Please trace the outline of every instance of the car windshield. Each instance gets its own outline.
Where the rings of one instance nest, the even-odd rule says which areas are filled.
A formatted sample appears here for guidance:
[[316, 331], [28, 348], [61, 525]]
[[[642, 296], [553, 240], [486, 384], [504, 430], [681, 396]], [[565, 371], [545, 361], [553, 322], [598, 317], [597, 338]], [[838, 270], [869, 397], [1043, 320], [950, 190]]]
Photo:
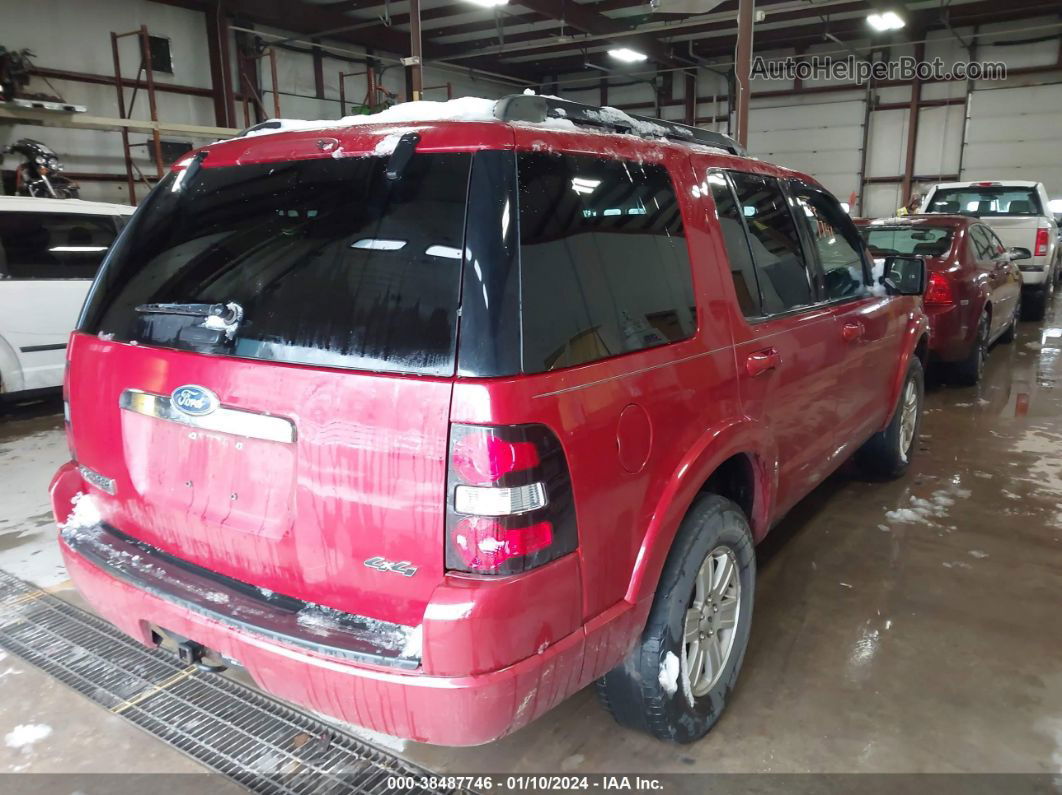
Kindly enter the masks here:
[[973, 214], [981, 217], [1002, 216], [1037, 216], [1043, 213], [1036, 190], [1027, 187], [980, 186], [970, 186], [959, 188], [939, 188], [933, 195], [926, 212], [935, 213], [952, 213]]
[[105, 264], [84, 310], [80, 330], [124, 341], [256, 359], [380, 371], [446, 376], [453, 373], [462, 258], [466, 196], [471, 157], [468, 153], [415, 154], [398, 180], [385, 176], [386, 158], [374, 157], [311, 160], [198, 169], [183, 185], [184, 171], [167, 176], [140, 209]]
[[904, 226], [894, 227], [866, 227], [861, 230], [864, 238], [873, 255], [878, 257], [894, 255], [908, 255], [938, 257], [945, 256], [951, 248], [952, 230], [945, 228], [932, 228]]

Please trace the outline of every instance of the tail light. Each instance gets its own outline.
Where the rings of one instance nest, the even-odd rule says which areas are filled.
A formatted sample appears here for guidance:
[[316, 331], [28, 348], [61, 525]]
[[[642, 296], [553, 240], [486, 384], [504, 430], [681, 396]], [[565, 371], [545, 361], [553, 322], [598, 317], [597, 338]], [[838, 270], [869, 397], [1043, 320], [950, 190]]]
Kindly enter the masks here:
[[954, 303], [954, 298], [953, 289], [950, 281], [944, 274], [934, 271], [930, 271], [928, 275], [928, 281], [926, 290], [924, 296], [924, 303], [927, 305], [950, 305]]
[[65, 435], [71, 460], [77, 461], [77, 457], [74, 445], [72, 427], [70, 407], [70, 392], [69, 383], [70, 363], [68, 357], [65, 362], [62, 386], [62, 397]]
[[447, 570], [492, 575], [516, 574], [538, 567], [574, 550], [578, 544], [570, 475], [560, 442], [548, 428], [540, 425], [496, 426], [451, 425], [447, 487], [446, 546], [445, 556]]
[[1048, 252], [1049, 240], [1049, 229], [1042, 227], [1037, 230], [1034, 249], [1034, 256], [1046, 256]]

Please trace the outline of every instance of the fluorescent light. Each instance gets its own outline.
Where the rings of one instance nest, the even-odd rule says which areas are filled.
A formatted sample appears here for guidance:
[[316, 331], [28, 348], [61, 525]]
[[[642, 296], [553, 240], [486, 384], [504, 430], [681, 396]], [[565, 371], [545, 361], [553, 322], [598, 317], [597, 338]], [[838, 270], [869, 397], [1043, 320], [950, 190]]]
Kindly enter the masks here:
[[350, 245], [351, 248], [359, 249], [378, 250], [390, 251], [403, 249], [407, 241], [400, 240], [378, 239], [367, 238], [358, 240]]
[[436, 244], [428, 247], [425, 252], [429, 256], [433, 256], [451, 259], [461, 259], [462, 255], [461, 249]]
[[586, 178], [576, 177], [571, 180], [573, 190], [580, 194], [591, 194], [601, 184], [601, 180], [588, 179]]
[[645, 54], [632, 49], [623, 47], [624, 48], [616, 48], [608, 50], [608, 54], [612, 57], [627, 63], [645, 62], [649, 56]]
[[879, 13], [872, 13], [867, 16], [867, 21], [869, 25], [877, 31], [884, 32], [902, 29], [905, 25], [905, 20], [895, 11], [889, 10]]
[[50, 252], [69, 253], [96, 253], [108, 250], [106, 246], [56, 246], [49, 249]]
[[467, 0], [467, 2], [486, 8], [491, 8], [508, 4], [508, 0]]

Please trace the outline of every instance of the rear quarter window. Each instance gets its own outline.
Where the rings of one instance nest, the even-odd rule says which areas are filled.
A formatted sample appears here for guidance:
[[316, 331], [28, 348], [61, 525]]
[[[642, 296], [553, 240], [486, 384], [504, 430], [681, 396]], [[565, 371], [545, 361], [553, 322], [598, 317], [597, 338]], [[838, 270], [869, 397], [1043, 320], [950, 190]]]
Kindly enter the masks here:
[[594, 156], [520, 153], [517, 158], [519, 189], [520, 247], [523, 326], [523, 369], [530, 373], [554, 370], [683, 340], [693, 335], [696, 327], [696, 311], [690, 264], [679, 204], [667, 170], [663, 166], [599, 158]]

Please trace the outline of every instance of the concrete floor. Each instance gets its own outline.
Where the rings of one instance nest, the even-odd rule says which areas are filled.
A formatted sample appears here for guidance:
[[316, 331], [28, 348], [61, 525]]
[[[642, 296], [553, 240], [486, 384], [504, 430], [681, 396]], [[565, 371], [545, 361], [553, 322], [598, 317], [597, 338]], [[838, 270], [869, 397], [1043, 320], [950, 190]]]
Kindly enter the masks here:
[[[1023, 323], [1017, 343], [993, 349], [983, 384], [976, 388], [930, 386], [920, 454], [907, 477], [892, 483], [864, 483], [841, 471], [810, 496], [761, 544], [756, 616], [742, 674], [725, 717], [706, 739], [691, 747], [668, 746], [618, 727], [599, 709], [592, 689], [585, 690], [536, 723], [499, 743], [472, 749], [446, 749], [375, 738], [427, 767], [458, 773], [489, 772], [1062, 772], [1062, 324], [1062, 303], [1043, 324]], [[10, 656], [0, 662], [0, 771], [189, 771], [196, 764]], [[55, 403], [17, 411], [0, 423], [0, 566], [73, 599], [55, 549], [46, 493], [49, 476], [67, 455]]]

